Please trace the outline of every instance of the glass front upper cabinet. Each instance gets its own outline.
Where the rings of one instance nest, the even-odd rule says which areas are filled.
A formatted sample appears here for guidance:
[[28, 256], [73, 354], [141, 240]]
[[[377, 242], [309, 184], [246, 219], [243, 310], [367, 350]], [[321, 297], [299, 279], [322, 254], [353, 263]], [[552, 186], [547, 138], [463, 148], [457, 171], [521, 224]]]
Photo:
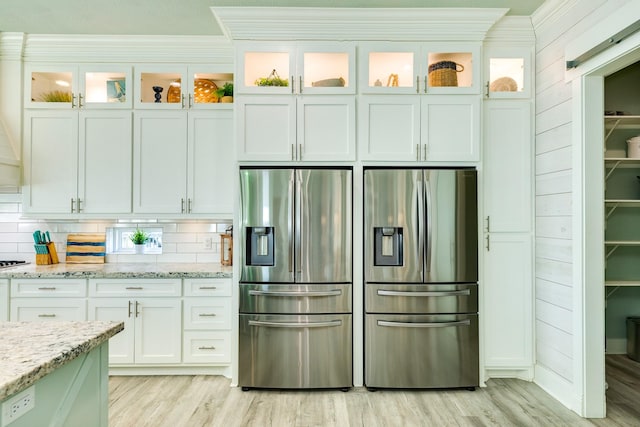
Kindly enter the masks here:
[[515, 48], [494, 48], [490, 47], [485, 50], [485, 74], [486, 78], [484, 95], [489, 98], [527, 98], [531, 96], [531, 47]]
[[28, 84], [25, 91], [26, 96], [25, 105], [29, 108], [131, 108], [131, 98], [126, 91], [131, 89], [131, 68], [126, 66], [88, 65], [83, 67], [71, 66], [33, 66], [27, 67], [26, 74]]
[[372, 43], [363, 45], [360, 54], [361, 71], [360, 78], [363, 93], [411, 93], [416, 94], [479, 93], [479, 72], [475, 66], [479, 57], [480, 49], [479, 45], [428, 44], [402, 43]]
[[137, 86], [135, 104], [136, 108], [170, 109], [219, 108], [219, 104], [233, 101], [225, 97], [223, 101], [225, 85], [228, 93], [233, 93], [233, 73], [229, 70], [212, 71], [213, 67], [204, 65], [195, 68], [176, 66], [162, 66], [142, 67], [136, 70], [136, 78]]
[[355, 63], [355, 46], [350, 43], [338, 43], [322, 44], [306, 43], [302, 45], [268, 45], [252, 43], [240, 45], [237, 52], [238, 76], [236, 87], [239, 93], [284, 94], [350, 94], [355, 93], [355, 81], [354, 77]]

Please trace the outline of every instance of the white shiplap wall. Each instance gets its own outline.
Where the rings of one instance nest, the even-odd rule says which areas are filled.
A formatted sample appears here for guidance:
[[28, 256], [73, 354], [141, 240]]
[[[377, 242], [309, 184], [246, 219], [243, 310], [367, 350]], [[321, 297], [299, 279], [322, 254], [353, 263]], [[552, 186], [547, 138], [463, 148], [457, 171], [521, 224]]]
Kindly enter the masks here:
[[572, 146], [576, 124], [572, 122], [574, 107], [571, 82], [565, 81], [565, 46], [630, 0], [549, 0], [532, 16], [536, 33], [536, 126], [535, 132], [536, 216], [536, 382], [576, 412], [582, 413], [582, 378], [579, 346], [580, 339], [576, 319], [582, 310], [582, 283], [575, 283], [575, 256], [581, 244], [573, 227], [576, 219], [574, 205], [581, 199], [576, 191], [573, 165], [580, 153]]

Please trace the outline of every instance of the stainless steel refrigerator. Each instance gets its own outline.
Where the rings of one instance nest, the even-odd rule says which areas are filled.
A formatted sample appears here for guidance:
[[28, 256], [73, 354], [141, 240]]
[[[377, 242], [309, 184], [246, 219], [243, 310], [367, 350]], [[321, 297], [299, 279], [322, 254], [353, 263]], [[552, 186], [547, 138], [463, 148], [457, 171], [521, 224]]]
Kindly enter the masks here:
[[239, 385], [244, 388], [351, 388], [352, 382], [352, 168], [335, 169], [319, 168], [264, 168], [242, 167], [240, 171], [242, 260], [239, 296]]
[[475, 387], [479, 385], [478, 346], [478, 302], [477, 298], [478, 258], [477, 175], [474, 169], [407, 169], [372, 168], [364, 170], [365, 344], [365, 383], [368, 388], [430, 388]]

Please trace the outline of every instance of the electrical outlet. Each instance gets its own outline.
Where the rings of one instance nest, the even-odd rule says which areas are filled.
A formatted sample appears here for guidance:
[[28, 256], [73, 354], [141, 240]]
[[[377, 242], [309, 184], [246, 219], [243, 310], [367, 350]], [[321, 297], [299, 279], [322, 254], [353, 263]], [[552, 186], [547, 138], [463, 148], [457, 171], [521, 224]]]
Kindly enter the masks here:
[[205, 249], [212, 249], [213, 241], [214, 240], [210, 237], [208, 238], [206, 238], [204, 242], [205, 244]]
[[2, 403], [2, 427], [5, 427], [35, 407], [35, 385], [33, 385], [13, 397]]

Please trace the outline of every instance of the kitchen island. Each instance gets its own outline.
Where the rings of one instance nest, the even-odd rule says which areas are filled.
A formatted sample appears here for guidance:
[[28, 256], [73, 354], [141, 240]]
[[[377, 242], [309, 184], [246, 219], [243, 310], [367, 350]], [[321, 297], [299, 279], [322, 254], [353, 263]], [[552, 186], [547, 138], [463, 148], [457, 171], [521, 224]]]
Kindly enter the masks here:
[[123, 322], [99, 321], [84, 321], [78, 322], [57, 321], [53, 322], [0, 322], [0, 400], [2, 407], [0, 414], [0, 425], [11, 423], [12, 427], [43, 425], [86, 426], [107, 426], [108, 392], [108, 340], [124, 328]]

